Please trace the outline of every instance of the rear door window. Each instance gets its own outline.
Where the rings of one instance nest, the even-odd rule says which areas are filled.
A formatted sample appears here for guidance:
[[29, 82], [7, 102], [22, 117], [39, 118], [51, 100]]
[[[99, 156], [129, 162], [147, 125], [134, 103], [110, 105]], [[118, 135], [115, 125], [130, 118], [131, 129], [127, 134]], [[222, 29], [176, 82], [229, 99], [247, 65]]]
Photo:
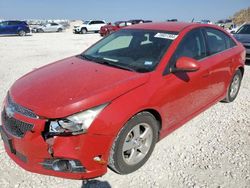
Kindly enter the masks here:
[[231, 38], [221, 31], [217, 30], [218, 29], [209, 28], [205, 28], [205, 32], [207, 40], [207, 44], [209, 53], [211, 55], [221, 52], [232, 47], [236, 46], [236, 43]]
[[104, 24], [104, 22], [102, 21], [96, 21], [96, 24]]
[[0, 22], [0, 26], [5, 26], [9, 24], [5, 21], [6, 22]]

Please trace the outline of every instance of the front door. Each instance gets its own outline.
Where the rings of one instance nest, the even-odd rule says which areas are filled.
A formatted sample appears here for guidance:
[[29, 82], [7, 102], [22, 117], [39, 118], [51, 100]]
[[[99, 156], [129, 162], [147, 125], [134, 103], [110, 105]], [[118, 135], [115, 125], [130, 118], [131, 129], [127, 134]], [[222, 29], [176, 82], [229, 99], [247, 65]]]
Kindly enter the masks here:
[[176, 61], [181, 57], [189, 57], [197, 60], [200, 66], [199, 70], [195, 72], [180, 72], [172, 73], [170, 72], [166, 75], [162, 77], [161, 92], [161, 96], [164, 97], [164, 104], [162, 108], [166, 117], [168, 124], [166, 128], [170, 128], [174, 125], [178, 126], [178, 125], [182, 123], [200, 110], [207, 105], [212, 101], [210, 94], [211, 91], [210, 86], [210, 62], [209, 58], [206, 58], [206, 50], [205, 41], [202, 33], [200, 29], [196, 29], [191, 31], [187, 34], [179, 45], [176, 51], [172, 57], [169, 63], [170, 67], [167, 68], [175, 67]]

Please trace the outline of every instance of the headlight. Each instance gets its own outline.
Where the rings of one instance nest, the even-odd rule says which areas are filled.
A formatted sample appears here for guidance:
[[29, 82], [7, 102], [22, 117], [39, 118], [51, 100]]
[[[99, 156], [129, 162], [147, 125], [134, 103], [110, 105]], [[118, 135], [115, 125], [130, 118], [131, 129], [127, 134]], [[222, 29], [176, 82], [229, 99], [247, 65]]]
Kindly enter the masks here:
[[51, 121], [49, 127], [49, 133], [53, 135], [75, 135], [83, 133], [85, 133], [99, 113], [107, 106], [107, 104], [103, 104], [103, 105], [98, 106], [87, 110], [70, 116], [66, 118], [57, 120], [55, 121]]

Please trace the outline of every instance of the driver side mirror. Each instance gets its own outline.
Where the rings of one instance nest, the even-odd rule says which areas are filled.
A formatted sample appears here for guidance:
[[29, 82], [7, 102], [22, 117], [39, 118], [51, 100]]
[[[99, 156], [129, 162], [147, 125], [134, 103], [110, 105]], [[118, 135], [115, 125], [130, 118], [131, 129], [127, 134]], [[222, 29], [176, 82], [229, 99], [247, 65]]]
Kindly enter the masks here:
[[198, 63], [195, 59], [187, 57], [181, 57], [177, 60], [176, 64], [176, 67], [171, 70], [171, 72], [194, 72], [199, 70], [200, 68], [200, 67]]

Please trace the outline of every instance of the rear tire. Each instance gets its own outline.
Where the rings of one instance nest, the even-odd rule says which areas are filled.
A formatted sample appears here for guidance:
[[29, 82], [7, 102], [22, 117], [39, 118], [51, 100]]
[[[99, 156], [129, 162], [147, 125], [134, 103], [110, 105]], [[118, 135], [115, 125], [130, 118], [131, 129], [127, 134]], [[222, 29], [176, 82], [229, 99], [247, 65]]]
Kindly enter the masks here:
[[229, 86], [226, 97], [223, 101], [224, 102], [228, 103], [233, 102], [236, 98], [238, 94], [241, 84], [242, 78], [242, 72], [239, 70], [237, 70], [234, 75]]
[[117, 173], [122, 174], [127, 174], [135, 171], [145, 164], [152, 152], [158, 139], [158, 133], [159, 129], [158, 122], [152, 114], [148, 112], [141, 112], [136, 115], [130, 119], [120, 131], [115, 139], [110, 153], [109, 162], [109, 168]]
[[42, 29], [38, 29], [37, 32], [40, 33], [44, 33], [44, 30]]
[[26, 34], [27, 33], [23, 30], [20, 30], [18, 33], [19, 36], [25, 36]]

